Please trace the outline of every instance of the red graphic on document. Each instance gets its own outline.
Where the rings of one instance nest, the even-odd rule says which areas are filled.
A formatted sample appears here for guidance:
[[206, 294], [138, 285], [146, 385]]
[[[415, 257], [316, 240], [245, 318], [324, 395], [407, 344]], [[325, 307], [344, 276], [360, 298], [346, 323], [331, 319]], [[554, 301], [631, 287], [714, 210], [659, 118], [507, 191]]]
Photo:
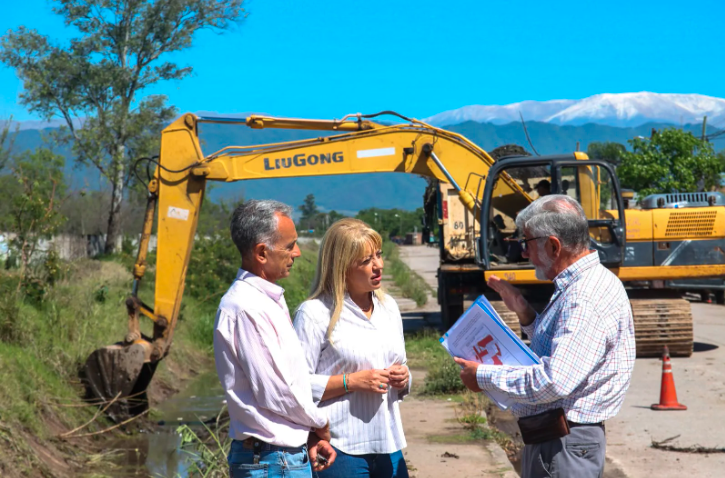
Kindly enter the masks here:
[[487, 335], [472, 348], [474, 352], [477, 360], [481, 363], [487, 362], [488, 363], [492, 363], [496, 365], [502, 365], [501, 356], [501, 351], [497, 343], [496, 343], [491, 335]]

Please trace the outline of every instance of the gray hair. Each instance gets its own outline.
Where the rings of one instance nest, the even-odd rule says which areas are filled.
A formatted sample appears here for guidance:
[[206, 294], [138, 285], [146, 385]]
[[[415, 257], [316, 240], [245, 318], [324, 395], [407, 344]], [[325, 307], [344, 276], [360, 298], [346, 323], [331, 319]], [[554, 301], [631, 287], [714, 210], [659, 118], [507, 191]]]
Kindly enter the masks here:
[[278, 241], [278, 214], [291, 218], [293, 210], [290, 206], [274, 200], [249, 200], [236, 208], [232, 215], [230, 228], [232, 240], [243, 258], [251, 253], [257, 244], [263, 243], [271, 247]]
[[564, 249], [573, 253], [579, 253], [589, 249], [590, 239], [587, 218], [583, 209], [577, 201], [566, 195], [547, 195], [536, 200], [519, 213], [516, 219], [516, 224], [520, 231], [526, 231], [534, 237], [544, 237], [553, 236], [559, 239]]

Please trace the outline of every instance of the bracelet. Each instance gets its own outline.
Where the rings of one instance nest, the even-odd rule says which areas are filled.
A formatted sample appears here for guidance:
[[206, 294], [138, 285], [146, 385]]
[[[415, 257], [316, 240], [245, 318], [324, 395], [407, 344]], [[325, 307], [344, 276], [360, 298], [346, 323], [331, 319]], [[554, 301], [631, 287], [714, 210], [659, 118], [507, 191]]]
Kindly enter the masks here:
[[345, 393], [349, 393], [349, 391], [347, 387], [346, 376], [346, 374], [343, 374], [343, 384], [345, 392]]

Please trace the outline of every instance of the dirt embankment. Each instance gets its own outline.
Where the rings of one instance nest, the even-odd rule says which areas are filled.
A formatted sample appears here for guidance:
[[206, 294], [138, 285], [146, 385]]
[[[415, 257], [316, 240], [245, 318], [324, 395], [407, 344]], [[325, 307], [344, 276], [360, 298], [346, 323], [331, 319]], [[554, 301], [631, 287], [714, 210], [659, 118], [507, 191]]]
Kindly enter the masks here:
[[[100, 408], [83, 401], [84, 389], [78, 377], [77, 370], [93, 348], [109, 344], [123, 336], [125, 330], [124, 301], [128, 293], [131, 276], [125, 267], [115, 262], [87, 261], [69, 265], [64, 279], [54, 286], [42, 304], [32, 304], [23, 298], [8, 294], [0, 294], [0, 442], [0, 476], [12, 478], [30, 476], [57, 477], [64, 478], [90, 473], [110, 442], [135, 430], [154, 426], [153, 418], [143, 418], [108, 432], [102, 431], [114, 425], [101, 414], [96, 415]], [[149, 391], [152, 406], [183, 389], [186, 383], [202, 372], [213, 369], [213, 362], [208, 351], [204, 351], [189, 338], [188, 325], [181, 324], [176, 333], [172, 352], [159, 366]], [[0, 286], [4, 290], [18, 280], [11, 272], [0, 271]], [[90, 433], [99, 434], [85, 437], [75, 436]]]
[[[157, 425], [152, 418], [143, 417], [129, 424], [95, 436], [76, 438], [62, 436], [74, 429], [66, 424], [58, 405], [44, 406], [39, 416], [45, 429], [45, 437], [41, 438], [23, 426], [16, 424], [5, 424], [0, 420], [0, 441], [4, 450], [0, 451], [0, 476], [7, 478], [18, 478], [30, 476], [41, 476], [51, 478], [69, 478], [103, 469], [103, 455], [108, 452], [108, 444], [128, 435], [143, 430], [152, 429]], [[149, 388], [149, 395], [152, 408], [180, 391], [199, 374], [213, 368], [213, 361], [208, 355], [200, 352], [184, 351], [179, 358], [171, 354], [163, 363], [164, 370], [156, 375]], [[94, 422], [71, 435], [99, 432], [115, 425], [100, 415]], [[63, 404], [60, 408], [71, 407], [80, 407], [84, 405], [79, 393], [79, 399], [74, 403]]]

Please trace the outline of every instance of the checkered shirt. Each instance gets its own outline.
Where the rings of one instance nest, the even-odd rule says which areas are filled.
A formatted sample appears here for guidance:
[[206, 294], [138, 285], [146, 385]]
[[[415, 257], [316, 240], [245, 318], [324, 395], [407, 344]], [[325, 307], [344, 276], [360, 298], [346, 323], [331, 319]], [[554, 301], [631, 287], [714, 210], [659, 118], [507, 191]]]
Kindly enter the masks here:
[[522, 327], [531, 340], [531, 348], [541, 359], [541, 364], [530, 366], [513, 366], [479, 365], [477, 372], [478, 385], [483, 389], [504, 392], [514, 403], [511, 407], [512, 413], [519, 417], [533, 415], [562, 406], [569, 421], [584, 423], [596, 423], [613, 417], [620, 409], [630, 382], [635, 360], [635, 344], [632, 312], [626, 292], [620, 280], [611, 272], [600, 264], [598, 254], [593, 251], [563, 271], [554, 279], [555, 291], [547, 307], [530, 325]]

